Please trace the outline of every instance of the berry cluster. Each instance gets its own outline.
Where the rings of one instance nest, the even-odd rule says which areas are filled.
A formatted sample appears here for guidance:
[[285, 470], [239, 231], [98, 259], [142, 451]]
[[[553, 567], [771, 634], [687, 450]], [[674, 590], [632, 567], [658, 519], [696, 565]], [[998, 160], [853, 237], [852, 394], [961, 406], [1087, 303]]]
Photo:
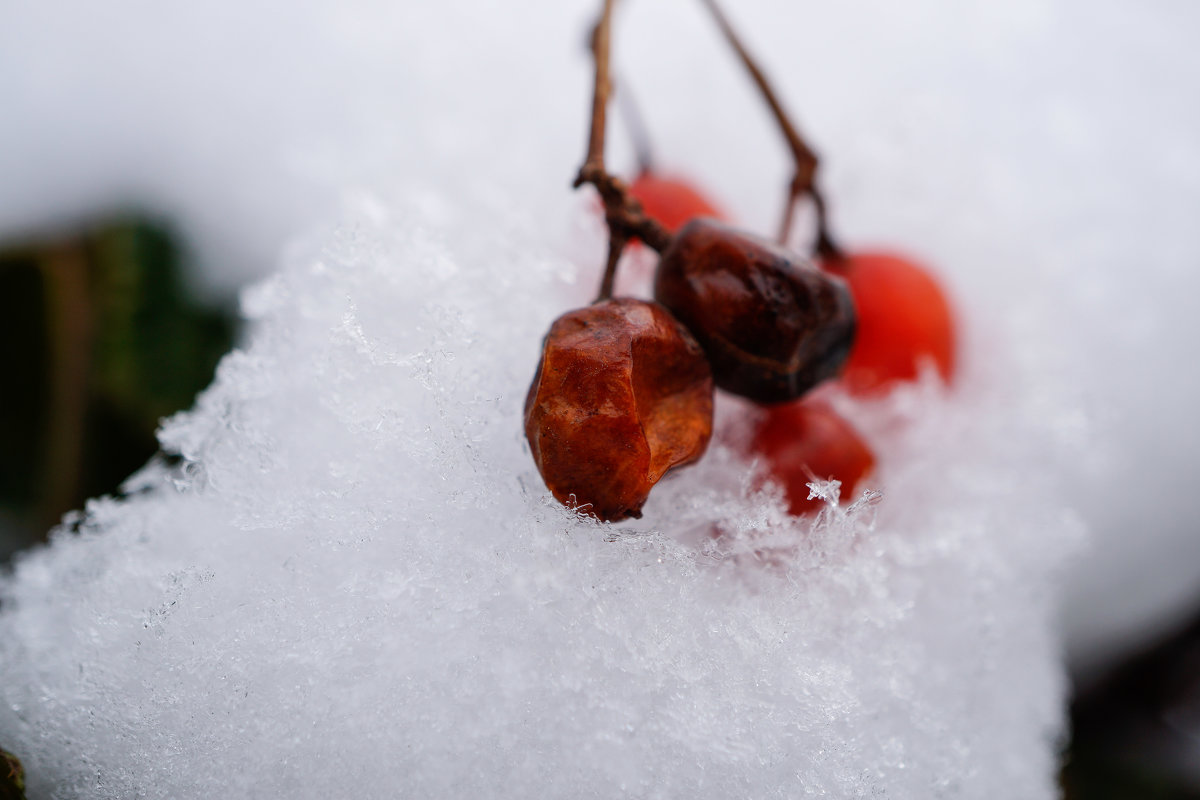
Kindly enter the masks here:
[[[796, 201], [807, 195], [817, 212], [816, 265], [777, 245], [725, 223], [715, 205], [685, 180], [660, 176], [645, 159], [640, 176], [629, 186], [605, 171], [603, 152], [612, 0], [607, 0], [591, 41], [597, 67], [589, 153], [575, 183], [594, 185], [603, 200], [611, 240], [600, 297], [591, 306], [566, 313], [552, 324], [525, 406], [525, 430], [536, 464], [552, 494], [564, 504], [607, 522], [637, 517], [653, 486], [666, 472], [701, 458], [712, 435], [714, 385], [767, 407], [751, 444], [786, 490], [791, 513], [802, 514], [820, 507], [807, 488], [815, 478], [838, 480], [848, 496], [875, 465], [875, 455], [855, 429], [826, 403], [802, 397], [817, 384], [835, 378], [850, 394], [873, 395], [916, 377], [927, 361], [948, 381], [954, 370], [955, 330], [950, 306], [936, 281], [922, 267], [889, 253], [843, 253], [829, 233], [824, 201], [815, 184], [817, 161], [783, 111], [769, 84], [713, 0], [704, 1], [774, 112], [796, 161], [779, 241], [787, 241]], [[611, 297], [615, 271], [624, 246], [637, 239], [660, 253], [654, 283], [654, 301]]]

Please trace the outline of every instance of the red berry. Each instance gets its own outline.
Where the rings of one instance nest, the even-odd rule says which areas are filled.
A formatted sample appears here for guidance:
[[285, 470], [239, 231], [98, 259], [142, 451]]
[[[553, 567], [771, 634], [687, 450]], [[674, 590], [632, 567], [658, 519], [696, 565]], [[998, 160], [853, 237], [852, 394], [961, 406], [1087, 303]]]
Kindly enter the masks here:
[[775, 403], [795, 399], [823, 380], [834, 376], [844, 363], [855, 334], [855, 311], [850, 293], [843, 282], [769, 242], [713, 220], [698, 218], [685, 225], [662, 253], [655, 278], [654, 297], [687, 326], [708, 355], [717, 386], [761, 403]]
[[772, 475], [784, 487], [790, 513], [798, 515], [819, 510], [826, 502], [818, 498], [809, 498], [810, 491], [807, 484], [815, 479], [841, 481], [841, 500], [851, 499], [863, 478], [874, 468], [875, 460], [872, 452], [853, 427], [824, 402], [807, 400], [770, 407], [752, 439], [752, 450], [764, 457]]
[[630, 298], [616, 298], [569, 312], [554, 322], [544, 342], [543, 355], [525, 403], [525, 431], [537, 467], [556, 500], [608, 522], [637, 517], [652, 488], [668, 470], [697, 460], [705, 450], [712, 432], [713, 385], [711, 371], [702, 351], [688, 331], [659, 304]]
[[659, 175], [650, 171], [643, 171], [629, 187], [630, 194], [640, 202], [646, 214], [660, 223], [673, 233], [695, 217], [706, 217], [723, 220], [727, 216], [692, 185], [683, 179]]
[[846, 279], [858, 312], [858, 335], [841, 377], [849, 390], [858, 394], [868, 394], [886, 390], [899, 381], [914, 380], [923, 362], [931, 361], [947, 383], [954, 376], [956, 351], [956, 323], [947, 296], [935, 278], [924, 268], [902, 257], [882, 252], [865, 252], [850, 255], [840, 260], [823, 262], [823, 268]]

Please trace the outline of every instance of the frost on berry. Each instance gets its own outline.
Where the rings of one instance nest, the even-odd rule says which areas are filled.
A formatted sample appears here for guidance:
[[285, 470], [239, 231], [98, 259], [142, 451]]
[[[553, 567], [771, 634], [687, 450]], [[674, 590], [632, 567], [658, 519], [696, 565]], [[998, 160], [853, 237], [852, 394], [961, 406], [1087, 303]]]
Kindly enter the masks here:
[[651, 489], [668, 470], [695, 461], [703, 454], [712, 433], [713, 381], [704, 353], [690, 334], [660, 304], [620, 297], [569, 312], [554, 322], [544, 342], [542, 358], [525, 403], [525, 430], [537, 467], [556, 500], [608, 522], [639, 516]]
[[768, 242], [713, 220], [697, 219], [685, 226], [662, 255], [655, 281], [655, 298], [679, 318], [698, 340], [710, 359], [716, 384], [726, 390], [766, 404], [795, 399], [820, 382], [837, 374], [854, 342], [856, 316], [851, 295], [842, 280], [819, 271], [792, 254]]
[[771, 476], [784, 487], [790, 513], [798, 515], [817, 511], [826, 504], [822, 498], [812, 496], [809, 487], [810, 482], [817, 480], [837, 481], [841, 488], [841, 499], [846, 500], [853, 497], [860, 483], [874, 468], [876, 456], [851, 424], [845, 420], [827, 403], [810, 399], [774, 406], [767, 410], [751, 441], [751, 452], [765, 457]]

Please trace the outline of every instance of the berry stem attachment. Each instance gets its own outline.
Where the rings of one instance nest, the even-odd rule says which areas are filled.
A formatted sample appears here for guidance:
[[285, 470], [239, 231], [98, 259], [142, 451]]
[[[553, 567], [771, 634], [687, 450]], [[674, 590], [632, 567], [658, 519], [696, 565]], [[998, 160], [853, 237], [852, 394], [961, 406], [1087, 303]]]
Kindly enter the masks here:
[[624, 248], [630, 237], [616, 231], [610, 231], [610, 240], [608, 254], [600, 291], [597, 300], [611, 299], [613, 292], [617, 264]]
[[789, 188], [779, 235], [779, 242], [784, 245], [789, 238], [796, 205], [800, 197], [806, 195], [810, 197], [817, 215], [817, 233], [815, 247], [817, 254], [826, 258], [840, 259], [841, 251], [830, 234], [826, 204], [815, 180], [819, 159], [803, 138], [783, 107], [782, 103], [763, 71], [742, 42], [716, 0], [701, 0], [711, 14], [720, 30], [743, 64], [769, 107], [791, 151], [795, 165], [795, 172]]
[[659, 253], [670, 244], [672, 237], [666, 228], [645, 214], [641, 204], [631, 196], [625, 183], [607, 172], [604, 161], [604, 150], [607, 106], [612, 87], [610, 74], [611, 18], [615, 0], [604, 0], [602, 12], [591, 37], [591, 48], [595, 65], [595, 78], [590, 131], [586, 158], [573, 184], [577, 188], [585, 184], [593, 185], [601, 197], [610, 234], [610, 244], [607, 262], [598, 300], [611, 299], [617, 265], [623, 248], [635, 236]]

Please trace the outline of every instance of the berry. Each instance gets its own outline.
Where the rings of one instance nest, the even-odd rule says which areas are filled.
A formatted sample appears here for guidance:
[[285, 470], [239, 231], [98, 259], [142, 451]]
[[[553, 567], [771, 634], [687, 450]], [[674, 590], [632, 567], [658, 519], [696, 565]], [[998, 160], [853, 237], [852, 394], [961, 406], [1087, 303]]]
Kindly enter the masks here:
[[924, 268], [902, 257], [882, 252], [865, 252], [850, 255], [840, 260], [828, 260], [822, 264], [823, 268], [845, 279], [853, 295], [859, 318], [857, 337], [844, 370], [842, 379], [848, 390], [859, 395], [885, 391], [900, 381], [915, 380], [922, 364], [930, 360], [945, 381], [949, 382], [955, 373], [956, 325], [950, 303], [936, 279]]
[[708, 355], [717, 386], [765, 404], [795, 399], [821, 381], [836, 374], [844, 362], [854, 339], [855, 311], [849, 290], [841, 280], [818, 270], [792, 254], [768, 242], [712, 220], [698, 218], [685, 225], [661, 256], [655, 282], [655, 298], [687, 326]]
[[709, 365], [694, 338], [663, 306], [629, 297], [605, 300], [564, 314], [554, 322], [544, 342], [543, 354], [525, 404], [525, 431], [537, 467], [556, 500], [607, 522], [638, 517], [651, 489], [668, 470], [697, 460], [704, 453], [712, 432], [713, 384]]
[[765, 458], [772, 475], [784, 487], [790, 513], [800, 515], [819, 510], [826, 502], [819, 498], [809, 498], [810, 491], [807, 484], [815, 479], [840, 481], [842, 499], [852, 497], [863, 478], [873, 469], [875, 462], [873, 453], [853, 427], [824, 402], [803, 400], [769, 408], [752, 440], [751, 449]]
[[683, 179], [663, 176], [647, 170], [640, 173], [629, 187], [630, 195], [640, 202], [646, 214], [657, 221], [673, 233], [694, 218], [705, 217], [724, 220], [726, 216], [692, 185]]

